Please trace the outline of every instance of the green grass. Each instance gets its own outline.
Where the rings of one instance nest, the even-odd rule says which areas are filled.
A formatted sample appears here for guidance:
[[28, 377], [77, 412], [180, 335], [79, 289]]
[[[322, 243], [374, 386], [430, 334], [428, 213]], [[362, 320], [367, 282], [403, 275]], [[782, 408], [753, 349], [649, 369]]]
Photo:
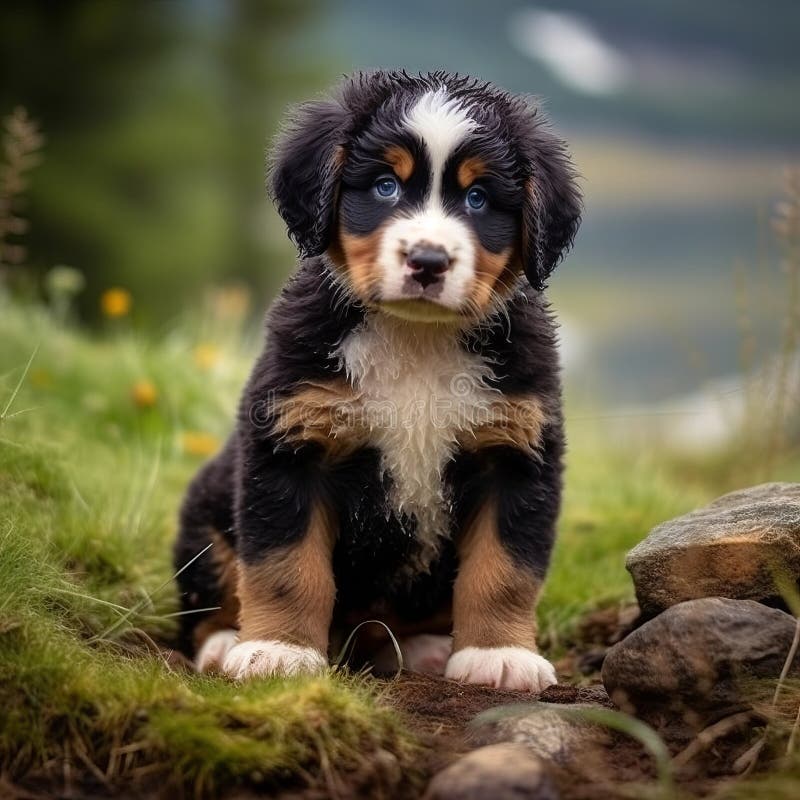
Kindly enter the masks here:
[[[207, 340], [211, 331], [169, 333], [159, 343], [145, 344], [125, 331], [114, 331], [96, 342], [55, 326], [44, 313], [3, 305], [0, 311], [0, 411], [21, 379], [20, 390], [0, 425], [0, 708], [0, 765], [16, 778], [30, 769], [65, 780], [71, 772], [91, 775], [96, 781], [167, 780], [201, 794], [212, 794], [215, 787], [238, 783], [264, 785], [336, 781], [336, 774], [369, 769], [369, 756], [380, 749], [394, 753], [412, 776], [413, 741], [395, 714], [380, 705], [364, 679], [342, 676], [290, 681], [266, 681], [246, 686], [186, 674], [169, 666], [150, 641], [172, 631], [176, 606], [170, 551], [176, 508], [184, 485], [202, 459], [185, 451], [185, 434], [224, 435], [248, 361], [219, 335], [223, 361], [212, 375], [199, 369], [192, 358], [193, 344]], [[142, 380], [151, 381], [159, 393], [154, 406], [140, 408], [132, 398], [133, 387]], [[30, 371], [23, 375], [26, 362], [38, 346]]]
[[576, 441], [576, 431], [569, 436], [572, 443], [567, 460], [566, 487], [558, 540], [539, 610], [541, 627], [557, 634], [569, 628], [574, 619], [589, 609], [633, 600], [633, 587], [624, 566], [624, 555], [656, 524], [691, 509], [709, 497], [710, 491], [681, 485], [669, 477], [666, 469], [659, 467], [653, 454], [616, 451], [589, 431], [582, 440]]
[[[148, 340], [119, 324], [91, 337], [56, 323], [44, 309], [15, 306], [0, 296], [0, 412], [14, 398], [0, 420], [0, 713], [0, 770], [17, 780], [27, 773], [69, 782], [78, 774], [113, 785], [133, 780], [167, 781], [202, 796], [228, 785], [335, 784], [347, 775], [370, 770], [370, 755], [385, 750], [397, 757], [407, 779], [417, 775], [418, 746], [399, 715], [384, 706], [369, 679], [335, 675], [315, 679], [258, 682], [245, 686], [189, 674], [169, 663], [154, 644], [172, 633], [177, 607], [170, 555], [177, 507], [186, 482], [202, 461], [202, 452], [224, 438], [255, 347], [236, 317], [212, 309]], [[540, 610], [540, 625], [556, 642], [588, 608], [633, 599], [623, 562], [625, 552], [657, 523], [731, 487], [719, 469], [705, 482], [700, 468], [677, 470], [655, 453], [620, 451], [605, 442], [594, 423], [573, 425], [561, 535]], [[783, 477], [798, 477], [798, 470], [787, 468]]]

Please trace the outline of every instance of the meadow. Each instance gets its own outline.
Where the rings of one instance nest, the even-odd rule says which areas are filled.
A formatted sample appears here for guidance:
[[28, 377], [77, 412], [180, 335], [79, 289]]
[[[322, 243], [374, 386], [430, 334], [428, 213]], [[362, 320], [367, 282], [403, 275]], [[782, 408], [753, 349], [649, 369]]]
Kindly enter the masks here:
[[[171, 550], [181, 493], [193, 472], [221, 444], [229, 428], [238, 393], [259, 342], [260, 330], [246, 323], [246, 294], [231, 288], [209, 293], [202, 308], [155, 335], [139, 333], [127, 318], [131, 299], [123, 290], [103, 295], [104, 328], [89, 333], [70, 323], [62, 305], [25, 304], [0, 294], [0, 708], [0, 767], [5, 785], [88, 787], [110, 791], [121, 786], [167, 784], [201, 797], [233, 785], [335, 787], [361, 773], [374, 781], [376, 765], [387, 752], [412, 786], [421, 779], [418, 736], [385, 698], [385, 683], [341, 670], [315, 679], [262, 681], [240, 686], [223, 679], [193, 675], [169, 648], [178, 613]], [[557, 658], [571, 645], [582, 617], [592, 609], [624, 606], [633, 600], [632, 585], [624, 569], [624, 553], [656, 524], [736, 486], [767, 478], [800, 479], [800, 467], [793, 455], [767, 463], [748, 448], [686, 460], [644, 447], [625, 446], [607, 436], [603, 415], [572, 407], [568, 412], [569, 451], [565, 502], [554, 560], [538, 615], [546, 652]]]

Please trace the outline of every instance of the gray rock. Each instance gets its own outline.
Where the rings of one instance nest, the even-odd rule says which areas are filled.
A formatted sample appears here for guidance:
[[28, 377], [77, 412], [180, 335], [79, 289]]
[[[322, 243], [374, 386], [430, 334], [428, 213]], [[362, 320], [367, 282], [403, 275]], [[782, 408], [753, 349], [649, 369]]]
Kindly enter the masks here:
[[626, 565], [632, 575], [641, 609], [647, 617], [679, 602], [704, 597], [728, 597], [738, 599], [764, 600], [780, 596], [781, 592], [775, 580], [785, 576], [795, 582], [800, 578], [800, 483], [770, 483], [727, 494], [705, 507], [659, 525], [629, 553]]
[[[675, 605], [639, 628], [609, 650], [602, 669], [602, 678], [611, 699], [623, 710], [644, 718], [658, 726], [679, 716], [691, 728], [700, 727], [722, 711], [744, 706], [771, 693], [788, 656], [796, 630], [796, 620], [788, 614], [753, 601], [721, 598], [705, 598]], [[795, 656], [791, 674], [800, 675], [800, 650]]]
[[587, 703], [557, 704], [539, 702], [510, 709], [502, 714], [494, 709], [479, 715], [471, 725], [471, 741], [480, 745], [508, 742], [525, 745], [528, 749], [547, 761], [566, 767], [577, 757], [583, 756], [591, 749], [608, 744], [609, 738], [607, 730], [597, 725], [580, 720], [580, 710], [598, 707]]
[[422, 800], [511, 800], [558, 800], [558, 792], [543, 762], [524, 745], [505, 743], [480, 748], [462, 757], [433, 777]]

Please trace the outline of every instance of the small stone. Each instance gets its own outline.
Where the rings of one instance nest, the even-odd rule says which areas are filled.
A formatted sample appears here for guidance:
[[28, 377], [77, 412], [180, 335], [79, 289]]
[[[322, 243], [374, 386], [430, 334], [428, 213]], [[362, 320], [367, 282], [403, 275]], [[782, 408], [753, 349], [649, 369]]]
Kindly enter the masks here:
[[[660, 727], [665, 720], [674, 720], [679, 716], [689, 729], [696, 729], [723, 711], [739, 708], [772, 691], [788, 656], [796, 631], [796, 620], [784, 612], [753, 601], [722, 598], [704, 598], [675, 605], [639, 628], [609, 650], [603, 666], [602, 679], [611, 698], [623, 711], [635, 714]], [[800, 674], [800, 655], [795, 656], [791, 674]]]
[[587, 703], [558, 704], [538, 702], [516, 712], [512, 710], [501, 716], [492, 710], [479, 715], [473, 723], [471, 740], [480, 745], [508, 742], [524, 745], [543, 760], [565, 767], [577, 757], [598, 746], [606, 745], [609, 739], [607, 731], [599, 726], [582, 720], [580, 716], [582, 710], [598, 707]]
[[558, 792], [542, 761], [524, 745], [504, 743], [480, 748], [462, 757], [433, 777], [422, 799], [425, 800], [520, 800], [558, 800]]
[[781, 596], [781, 590], [775, 579], [785, 578], [795, 583], [800, 579], [800, 483], [769, 483], [727, 494], [705, 507], [659, 525], [628, 554], [626, 565], [633, 578], [637, 596], [644, 615], [650, 617], [677, 603], [703, 597], [726, 597], [770, 602]]

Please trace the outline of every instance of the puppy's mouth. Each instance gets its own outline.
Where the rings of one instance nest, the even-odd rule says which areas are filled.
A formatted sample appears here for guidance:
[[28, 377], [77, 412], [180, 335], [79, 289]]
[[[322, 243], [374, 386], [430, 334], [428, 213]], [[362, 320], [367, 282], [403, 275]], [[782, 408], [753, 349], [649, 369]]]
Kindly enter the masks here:
[[379, 308], [388, 314], [398, 317], [407, 321], [427, 323], [455, 323], [463, 320], [463, 316], [458, 311], [421, 296], [413, 299], [387, 300], [378, 301]]
[[400, 218], [366, 236], [355, 236], [343, 231], [339, 249], [332, 252], [332, 259], [354, 294], [364, 304], [389, 315], [417, 323], [462, 323], [481, 316], [483, 309], [474, 296], [479, 283], [475, 265], [477, 247], [473, 237], [462, 221], [433, 215], [424, 215], [412, 218]]

